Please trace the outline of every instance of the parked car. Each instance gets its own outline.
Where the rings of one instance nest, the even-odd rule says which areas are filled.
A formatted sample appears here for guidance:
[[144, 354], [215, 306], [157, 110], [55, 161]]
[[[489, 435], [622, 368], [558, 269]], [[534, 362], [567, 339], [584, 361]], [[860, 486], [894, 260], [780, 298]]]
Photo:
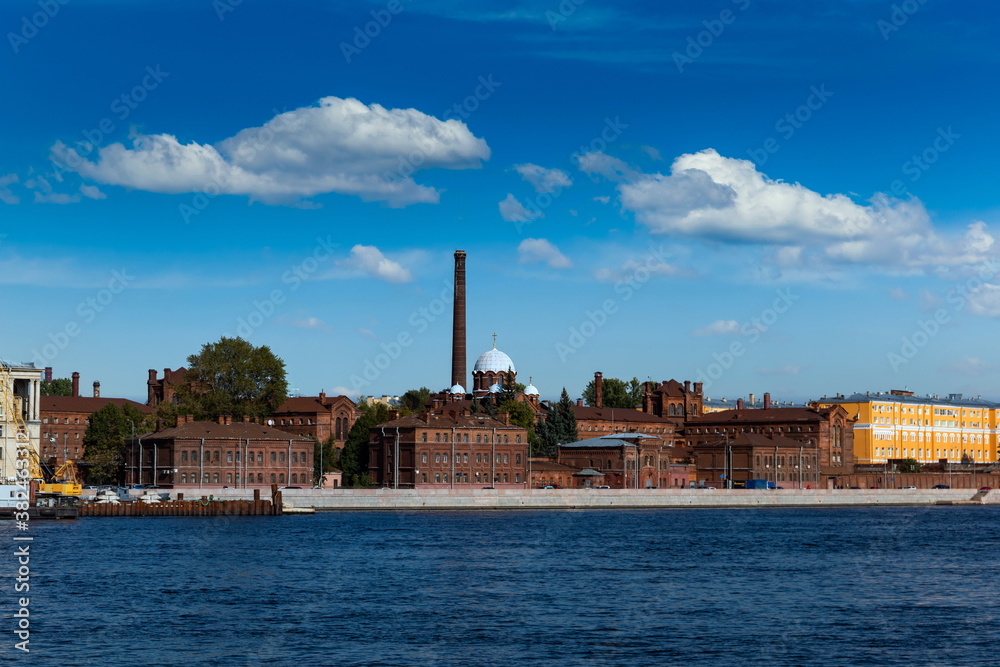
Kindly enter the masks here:
[[933, 489], [948, 489], [952, 488], [948, 485], [942, 484], [938, 484], [931, 487]]
[[992, 490], [992, 487], [986, 486], [984, 486], [979, 489], [980, 492], [988, 492]]
[[703, 489], [714, 490], [714, 487], [703, 485], [701, 486], [694, 487], [698, 489]]
[[607, 485], [599, 485], [594, 487], [594, 488], [599, 489], [610, 489], [611, 487]]
[[918, 488], [914, 486], [905, 486], [900, 488], [903, 490], [915, 490]]

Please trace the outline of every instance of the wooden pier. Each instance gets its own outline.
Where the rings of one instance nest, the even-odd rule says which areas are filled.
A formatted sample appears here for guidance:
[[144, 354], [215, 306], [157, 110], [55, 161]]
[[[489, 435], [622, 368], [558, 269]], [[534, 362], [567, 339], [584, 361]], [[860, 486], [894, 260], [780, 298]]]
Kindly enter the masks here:
[[183, 492], [179, 494], [176, 500], [164, 502], [148, 503], [137, 500], [117, 503], [106, 503], [82, 502], [79, 506], [79, 517], [147, 517], [164, 516], [179, 517], [252, 516], [281, 516], [283, 512], [281, 492], [272, 487], [272, 498], [268, 500], [261, 499], [259, 490], [255, 488], [253, 500], [215, 500], [209, 496], [185, 501]]

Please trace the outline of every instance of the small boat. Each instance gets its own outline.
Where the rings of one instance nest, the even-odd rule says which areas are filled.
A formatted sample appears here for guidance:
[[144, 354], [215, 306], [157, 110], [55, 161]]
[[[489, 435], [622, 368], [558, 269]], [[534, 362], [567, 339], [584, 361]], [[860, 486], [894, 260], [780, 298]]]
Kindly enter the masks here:
[[308, 508], [296, 507], [289, 503], [283, 503], [282, 510], [282, 514], [298, 514], [296, 515], [314, 514], [316, 509], [312, 508]]

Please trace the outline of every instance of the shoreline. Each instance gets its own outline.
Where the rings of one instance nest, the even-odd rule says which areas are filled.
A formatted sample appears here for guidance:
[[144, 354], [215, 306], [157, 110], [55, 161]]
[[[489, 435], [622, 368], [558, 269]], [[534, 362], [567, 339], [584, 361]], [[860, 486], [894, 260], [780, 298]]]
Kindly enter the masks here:
[[[336, 489], [332, 490], [282, 489], [283, 503], [296, 507], [327, 511], [491, 510], [618, 509], [670, 509], [782, 507], [793, 508], [819, 507], [914, 506], [949, 506], [1000, 505], [1000, 491], [981, 492], [975, 489], [889, 489], [867, 490], [843, 489], [834, 490], [652, 489], [409, 489]], [[236, 489], [184, 489], [185, 498], [211, 497], [216, 500], [244, 500], [252, 498], [252, 490]]]

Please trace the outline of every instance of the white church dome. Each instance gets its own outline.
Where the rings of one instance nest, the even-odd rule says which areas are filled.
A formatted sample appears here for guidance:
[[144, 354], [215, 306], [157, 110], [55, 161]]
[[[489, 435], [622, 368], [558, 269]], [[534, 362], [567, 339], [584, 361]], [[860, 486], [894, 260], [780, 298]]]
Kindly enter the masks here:
[[510, 371], [517, 372], [511, 359], [508, 355], [497, 349], [493, 348], [480, 356], [476, 362], [473, 371], [476, 372], [492, 372], [496, 373]]

